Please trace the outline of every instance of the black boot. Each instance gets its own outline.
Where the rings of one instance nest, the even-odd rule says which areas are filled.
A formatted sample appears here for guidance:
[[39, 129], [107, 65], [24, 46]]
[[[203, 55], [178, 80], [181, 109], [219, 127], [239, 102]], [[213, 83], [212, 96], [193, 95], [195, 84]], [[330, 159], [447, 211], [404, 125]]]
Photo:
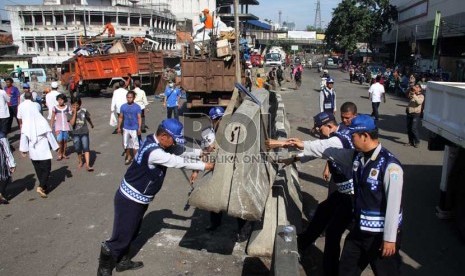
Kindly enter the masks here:
[[110, 250], [106, 244], [107, 243], [103, 242], [101, 247], [101, 251], [99, 259], [99, 265], [98, 269], [97, 276], [111, 276], [112, 274], [113, 269], [115, 266], [115, 261], [112, 255]]
[[128, 270], [136, 270], [141, 268], [144, 266], [143, 262], [134, 262], [126, 255], [124, 256], [123, 256], [121, 260], [117, 263], [116, 267], [116, 271], [119, 272], [125, 271]]

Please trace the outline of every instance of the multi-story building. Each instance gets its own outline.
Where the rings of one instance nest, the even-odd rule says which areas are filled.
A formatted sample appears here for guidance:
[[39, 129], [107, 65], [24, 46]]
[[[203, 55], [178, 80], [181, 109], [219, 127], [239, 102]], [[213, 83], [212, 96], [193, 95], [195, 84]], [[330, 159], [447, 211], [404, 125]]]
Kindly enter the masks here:
[[169, 11], [169, 6], [157, 1], [144, 0], [140, 1], [135, 0], [131, 2], [124, 0], [44, 0], [44, 5], [27, 5], [7, 6], [6, 8], [9, 12], [13, 37], [13, 43], [19, 47], [18, 54], [38, 54], [33, 60], [34, 65], [54, 65], [59, 64], [73, 56], [73, 51], [80, 46], [81, 36], [93, 37], [103, 32], [106, 22], [111, 22], [116, 30], [116, 37], [124, 36], [128, 37], [145, 36], [148, 30], [154, 39], [159, 42], [161, 50], [169, 50], [174, 48], [176, 41], [176, 16]]
[[[465, 16], [465, 6], [462, 1], [454, 0], [391, 0], [391, 4], [397, 7], [398, 13], [398, 22], [393, 25], [392, 31], [383, 35], [383, 42], [390, 48], [392, 53], [396, 52], [396, 57], [397, 63], [408, 61], [414, 62], [421, 67], [430, 67], [435, 70], [438, 66], [444, 71], [450, 72], [453, 80], [455, 73], [457, 67], [463, 67], [463, 63], [465, 56], [465, 22], [463, 19]], [[441, 18], [436, 52], [433, 54], [435, 48], [432, 44], [435, 17], [437, 11], [441, 11]], [[397, 50], [395, 49], [397, 41]], [[435, 58], [432, 62], [433, 55]]]

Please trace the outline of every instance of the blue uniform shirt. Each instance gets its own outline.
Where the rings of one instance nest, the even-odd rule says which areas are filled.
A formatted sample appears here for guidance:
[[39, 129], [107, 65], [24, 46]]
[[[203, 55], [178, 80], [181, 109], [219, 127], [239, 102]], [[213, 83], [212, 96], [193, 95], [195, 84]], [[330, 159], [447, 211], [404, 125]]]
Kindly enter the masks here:
[[174, 87], [172, 88], [168, 86], [165, 90], [164, 94], [165, 94], [166, 99], [167, 107], [177, 107], [178, 105], [178, 99], [180, 95], [181, 94], [179, 89]]

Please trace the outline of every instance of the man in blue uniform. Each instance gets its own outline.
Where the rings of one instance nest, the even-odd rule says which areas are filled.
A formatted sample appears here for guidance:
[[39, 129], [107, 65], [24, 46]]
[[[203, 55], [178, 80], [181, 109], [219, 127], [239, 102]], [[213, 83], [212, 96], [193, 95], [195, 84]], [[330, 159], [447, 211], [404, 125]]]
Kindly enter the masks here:
[[[354, 190], [354, 227], [346, 238], [340, 261], [339, 275], [360, 275], [369, 263], [375, 275], [399, 275], [401, 262], [399, 254], [400, 244], [400, 232], [402, 221], [402, 209], [401, 204], [403, 181], [403, 171], [400, 163], [395, 156], [381, 145], [378, 139], [378, 129], [373, 119], [368, 114], [359, 115], [353, 119], [349, 128], [352, 134], [352, 141], [355, 149], [346, 149], [328, 148], [321, 154], [326, 158], [335, 162], [340, 166], [341, 172], [347, 177], [353, 176]], [[287, 140], [290, 144], [304, 150], [304, 155], [311, 155], [314, 150], [309, 143], [294, 138]]]
[[102, 244], [97, 275], [104, 276], [112, 275], [112, 271], [115, 265], [118, 272], [142, 268], [144, 263], [131, 261], [127, 254], [132, 241], [136, 238], [148, 205], [161, 188], [165, 177], [167, 168], [173, 168], [197, 170], [213, 170], [214, 163], [205, 163], [198, 160], [202, 150], [185, 151], [182, 157], [176, 155], [184, 142], [183, 131], [183, 126], [177, 119], [165, 119], [159, 126], [156, 134], [148, 135], [146, 139], [142, 144], [133, 162], [126, 172], [114, 199], [115, 213], [112, 237]]
[[[329, 160], [328, 165], [337, 191], [330, 194], [328, 198], [319, 204], [317, 208], [314, 216], [306, 230], [298, 236], [298, 246], [300, 251], [304, 252], [321, 234], [326, 228], [325, 246], [323, 260], [323, 270], [325, 275], [337, 275], [338, 271], [340, 250], [340, 241], [343, 233], [352, 220], [352, 199], [354, 191], [352, 177], [344, 175], [337, 163]], [[302, 142], [307, 150], [307, 151], [295, 158], [285, 161], [285, 163], [299, 160], [303, 162], [308, 161], [317, 157], [322, 157], [323, 152], [329, 148], [344, 149], [353, 149], [353, 145], [349, 133], [341, 128], [337, 123], [333, 114], [323, 112], [318, 114], [314, 117], [315, 129], [326, 139]], [[299, 146], [301, 141], [295, 138], [291, 141], [299, 141]]]

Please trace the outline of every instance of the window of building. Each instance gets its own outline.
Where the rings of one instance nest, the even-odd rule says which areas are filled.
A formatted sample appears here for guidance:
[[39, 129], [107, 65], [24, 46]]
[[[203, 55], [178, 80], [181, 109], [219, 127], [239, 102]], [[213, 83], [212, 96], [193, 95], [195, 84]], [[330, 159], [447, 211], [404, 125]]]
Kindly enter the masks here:
[[127, 26], [128, 18], [127, 16], [118, 16], [118, 21], [119, 25], [123, 26]]
[[57, 41], [58, 47], [58, 51], [66, 51], [66, 46], [65, 41]]
[[37, 41], [36, 44], [37, 44], [37, 48], [38, 52], [45, 52], [45, 43], [42, 41]]
[[32, 24], [32, 16], [30, 15], [24, 15], [23, 17], [22, 15], [23, 22], [24, 20], [24, 25], [27, 26], [31, 26]]
[[151, 26], [150, 25], [150, 18], [144, 18], [146, 17], [142, 18], [142, 26], [147, 27]]
[[63, 14], [55, 14], [56, 25], [63, 25], [64, 23], [64, 18]]
[[74, 39], [70, 40], [69, 39], [67, 40], [68, 48], [70, 51], [75, 49], [76, 47], [76, 43]]
[[71, 5], [69, 4], [79, 5], [81, 4], [81, 0], [61, 0], [61, 4], [64, 5]]
[[50, 53], [51, 52], [55, 51], [55, 42], [53, 41], [48, 40], [46, 43], [47, 47], [47, 49]]
[[66, 23], [67, 25], [71, 24], [74, 25], [74, 16], [71, 14], [67, 14], [65, 15], [66, 19]]
[[137, 16], [131, 16], [130, 19], [130, 26], [139, 26], [139, 18], [141, 17]]
[[90, 18], [91, 25], [103, 25], [102, 19], [102, 15], [91, 15]]
[[53, 16], [51, 15], [44, 15], [45, 21], [45, 25], [53, 25]]
[[34, 16], [35, 24], [36, 25], [43, 25], [43, 19], [42, 15], [38, 14], [40, 15], [32, 15]]
[[28, 52], [34, 52], [35, 50], [34, 43], [33, 41], [30, 41], [26, 42], [26, 47]]

